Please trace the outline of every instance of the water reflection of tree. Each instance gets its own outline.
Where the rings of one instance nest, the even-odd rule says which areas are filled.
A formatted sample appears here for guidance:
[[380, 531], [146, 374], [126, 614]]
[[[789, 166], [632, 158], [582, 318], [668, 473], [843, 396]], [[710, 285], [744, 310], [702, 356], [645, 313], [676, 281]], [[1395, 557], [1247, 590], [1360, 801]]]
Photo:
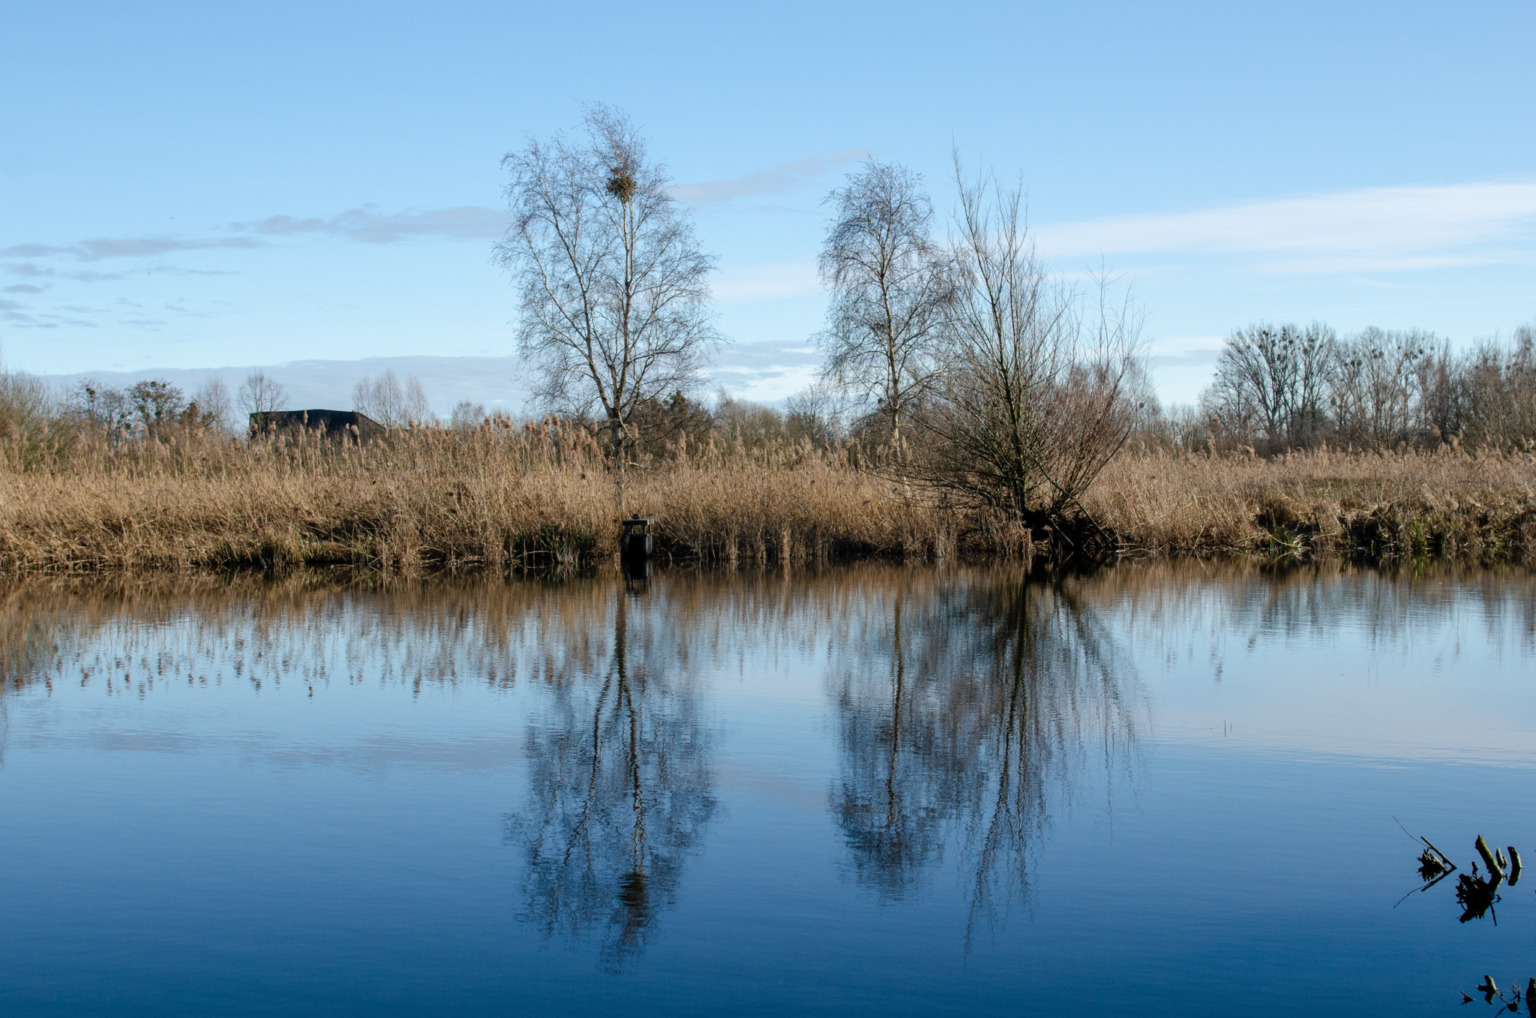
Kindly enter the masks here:
[[876, 604], [834, 675], [843, 768], [830, 796], [857, 878], [890, 899], [905, 896], [947, 849], [958, 852], [971, 889], [972, 923], [1028, 892], [1030, 851], [1048, 824], [1053, 796], [1068, 796], [1095, 751], [1110, 774], [1130, 769], [1141, 711], [1134, 676], [1096, 612], [1080, 603], [1073, 586], [1031, 584], [1016, 576], [970, 574], [914, 596], [905, 586]]
[[858, 878], [888, 898], [900, 898], [915, 881], [925, 864], [942, 853], [944, 824], [963, 795], [967, 767], [946, 702], [947, 684], [934, 679], [949, 631], [938, 598], [914, 596], [908, 579], [882, 592], [872, 592], [870, 611], [843, 647], [858, 662], [834, 679], [844, 769], [830, 800]]
[[507, 839], [522, 846], [526, 857], [524, 919], [540, 926], [548, 936], [560, 932], [578, 938], [601, 931], [604, 967], [617, 968], [644, 948], [660, 911], [674, 901], [686, 857], [695, 849], [716, 808], [709, 739], [690, 687], [670, 682], [647, 666], [649, 643], [630, 632], [631, 596], [620, 590], [614, 611], [612, 660], [600, 677], [569, 676], [556, 684], [546, 721], [529, 729], [530, 786], [527, 808], [507, 819]]

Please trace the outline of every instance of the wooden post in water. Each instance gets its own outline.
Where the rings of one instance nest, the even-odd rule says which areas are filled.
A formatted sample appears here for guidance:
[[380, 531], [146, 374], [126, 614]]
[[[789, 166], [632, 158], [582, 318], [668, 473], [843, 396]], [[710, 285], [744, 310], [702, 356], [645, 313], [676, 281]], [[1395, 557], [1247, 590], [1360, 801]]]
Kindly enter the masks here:
[[654, 521], [637, 515], [622, 521], [622, 529], [620, 545], [621, 557], [630, 562], [647, 560], [651, 557], [653, 549], [653, 538], [650, 529]]

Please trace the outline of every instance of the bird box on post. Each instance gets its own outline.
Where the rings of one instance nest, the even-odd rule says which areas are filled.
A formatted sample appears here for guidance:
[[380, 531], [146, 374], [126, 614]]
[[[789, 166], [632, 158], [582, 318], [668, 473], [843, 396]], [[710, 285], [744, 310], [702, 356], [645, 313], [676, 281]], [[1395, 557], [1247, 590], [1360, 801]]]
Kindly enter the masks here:
[[621, 554], [625, 559], [645, 559], [652, 555], [653, 541], [650, 529], [654, 521], [637, 515], [622, 521]]

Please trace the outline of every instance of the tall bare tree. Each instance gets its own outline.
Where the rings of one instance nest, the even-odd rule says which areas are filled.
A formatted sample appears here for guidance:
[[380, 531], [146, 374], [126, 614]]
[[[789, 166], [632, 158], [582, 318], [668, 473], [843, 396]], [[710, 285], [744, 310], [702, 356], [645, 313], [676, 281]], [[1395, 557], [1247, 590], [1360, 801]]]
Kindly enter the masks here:
[[704, 358], [719, 338], [709, 315], [707, 277], [714, 263], [696, 242], [690, 218], [669, 193], [666, 168], [649, 160], [643, 141], [625, 114], [599, 104], [587, 110], [583, 141], [558, 135], [548, 144], [535, 140], [503, 160], [511, 178], [506, 192], [515, 221], [497, 253], [520, 289], [520, 349], [543, 373], [537, 395], [550, 409], [579, 416], [600, 413], [613, 447], [616, 509], [623, 513], [625, 452], [631, 414], [641, 402], [695, 387]]
[[159, 379], [145, 379], [136, 383], [127, 390], [127, 396], [134, 414], [149, 436], [157, 435], [180, 419], [186, 407], [186, 401], [181, 389], [167, 381]]
[[194, 416], [199, 423], [222, 432], [228, 428], [231, 402], [228, 388], [222, 377], [210, 374], [195, 391], [190, 405], [196, 412]]
[[968, 184], [956, 163], [960, 205], [953, 245], [957, 290], [944, 324], [943, 372], [919, 419], [931, 440], [924, 443], [918, 469], [926, 481], [967, 503], [1001, 509], [1020, 522], [1034, 527], [1084, 513], [1078, 499], [1123, 445], [1137, 417], [1129, 396], [1140, 322], [1128, 298], [1118, 306], [1109, 301], [1107, 283], [1100, 286], [1097, 303], [1049, 280], [1027, 235], [1020, 191], [1002, 189], [991, 178]]
[[1241, 438], [1262, 438], [1275, 449], [1306, 443], [1318, 435], [1325, 423], [1325, 406], [1331, 374], [1330, 367], [1337, 344], [1333, 330], [1318, 322], [1304, 328], [1292, 324], [1277, 326], [1261, 323], [1236, 331], [1229, 336], [1217, 362], [1215, 378], [1203, 401], [1225, 431]]
[[1435, 348], [1434, 337], [1418, 330], [1394, 331], [1368, 328], [1338, 344], [1331, 389], [1335, 425], [1342, 439], [1375, 448], [1389, 447], [1419, 437], [1415, 433], [1421, 409], [1421, 383], [1426, 380], [1420, 368]]
[[878, 413], [888, 421], [893, 444], [900, 450], [902, 424], [911, 408], [929, 390], [937, 372], [936, 342], [943, 311], [954, 292], [942, 250], [930, 240], [932, 205], [919, 176], [900, 164], [872, 161], [826, 198], [834, 213], [820, 258], [820, 277], [831, 292], [828, 327], [820, 338], [828, 376], [853, 394], [875, 400]]
[[250, 372], [238, 391], [238, 404], [249, 414], [262, 414], [274, 412], [286, 408], [289, 396], [281, 385], [260, 370]]
[[56, 417], [60, 408], [54, 395], [45, 383], [29, 375], [7, 370], [0, 360], [0, 440], [17, 441], [29, 446], [48, 434], [50, 420]]
[[433, 420], [430, 403], [420, 382], [415, 376], [408, 376], [403, 384], [390, 368], [376, 379], [368, 375], [355, 384], [353, 394], [354, 409], [388, 428], [402, 428], [413, 424], [426, 424]]
[[1465, 430], [1467, 438], [1480, 444], [1523, 443], [1536, 439], [1536, 326], [1524, 325], [1515, 330], [1512, 344], [1504, 346], [1489, 342], [1479, 344], [1453, 371], [1453, 385], [1461, 394], [1462, 411], [1454, 426], [1440, 425], [1442, 434]]

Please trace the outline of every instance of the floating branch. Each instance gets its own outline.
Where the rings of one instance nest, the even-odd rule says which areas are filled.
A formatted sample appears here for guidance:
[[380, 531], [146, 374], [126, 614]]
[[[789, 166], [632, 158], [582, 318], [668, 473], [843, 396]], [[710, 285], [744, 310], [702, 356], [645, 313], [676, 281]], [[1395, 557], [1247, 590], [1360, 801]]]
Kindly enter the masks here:
[[1495, 883], [1502, 882], [1505, 876], [1505, 867], [1490, 848], [1482, 835], [1478, 835], [1475, 842], [1475, 847], [1490, 874], [1496, 878]]

